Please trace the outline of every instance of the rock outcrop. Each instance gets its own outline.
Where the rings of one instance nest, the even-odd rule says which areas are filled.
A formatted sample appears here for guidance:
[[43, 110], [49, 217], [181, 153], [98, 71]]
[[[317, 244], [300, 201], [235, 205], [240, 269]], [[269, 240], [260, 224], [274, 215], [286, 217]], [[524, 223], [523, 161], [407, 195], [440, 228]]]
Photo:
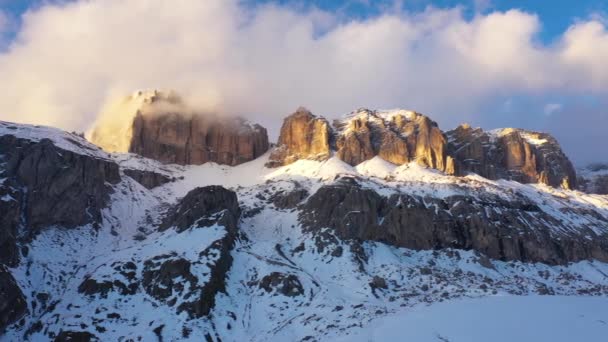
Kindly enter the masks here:
[[167, 215], [160, 227], [161, 230], [165, 230], [171, 227], [175, 227], [178, 231], [182, 231], [196, 225], [204, 227], [219, 222], [233, 233], [236, 233], [236, 228], [240, 214], [240, 209], [237, 198], [236, 193], [219, 186], [205, 186], [207, 187], [196, 188], [190, 191]]
[[285, 118], [281, 130], [277, 146], [273, 151], [267, 164], [268, 167], [276, 167], [286, 165], [300, 159], [325, 160], [330, 157], [330, 136], [331, 132], [329, 124], [324, 118], [317, 117], [305, 108], [299, 108], [296, 112]]
[[254, 159], [265, 153], [268, 149], [267, 130], [259, 125], [251, 125], [241, 119], [221, 119], [198, 115], [186, 117], [179, 113], [167, 113], [163, 114], [150, 116], [141, 114], [137, 115], [133, 123], [133, 135], [130, 146], [129, 151], [164, 163], [187, 164], [200, 164], [211, 162], [234, 166]]
[[337, 154], [342, 160], [353, 166], [377, 156], [397, 165], [415, 161], [424, 166], [440, 170], [450, 174], [455, 172], [452, 158], [447, 155], [446, 139], [436, 123], [424, 115], [409, 111], [394, 111], [384, 112], [361, 109], [349, 117], [335, 123], [337, 130], [336, 144]]
[[[560, 220], [545, 212], [536, 205], [523, 199], [516, 201], [507, 201], [496, 195], [480, 193], [473, 196], [454, 195], [442, 199], [434, 198], [423, 198], [402, 193], [384, 197], [372, 190], [363, 188], [354, 179], [344, 178], [332, 185], [323, 186], [303, 204], [299, 219], [307, 231], [321, 232], [325, 228], [331, 228], [339, 238], [378, 241], [401, 247], [419, 250], [431, 250], [443, 248], [473, 249], [495, 259], [560, 264], [588, 259], [608, 261], [608, 235], [599, 235], [591, 227], [579, 233], [566, 233], [572, 231]], [[608, 223], [608, 219], [597, 213], [581, 212], [570, 213], [603, 224]]]
[[27, 304], [24, 295], [11, 274], [6, 268], [6, 267], [0, 264], [0, 337], [7, 326], [19, 320], [27, 311]]
[[479, 128], [473, 128], [466, 124], [446, 133], [449, 139], [448, 152], [455, 158], [461, 174], [468, 172], [476, 173], [488, 179], [507, 179], [525, 183], [541, 183], [556, 187], [571, 189], [576, 188], [576, 173], [571, 163], [560, 147], [557, 141], [549, 134], [508, 128], [486, 132]]
[[287, 274], [279, 272], [273, 272], [263, 277], [258, 286], [263, 289], [268, 293], [282, 294], [284, 296], [290, 297], [299, 296], [304, 294], [304, 290], [302, 285], [297, 276], [292, 274]]
[[5, 179], [0, 186], [0, 193], [4, 194], [0, 206], [3, 214], [0, 220], [0, 245], [4, 247], [0, 253], [0, 262], [10, 265], [15, 265], [18, 259], [15, 237], [18, 227], [24, 227], [24, 231], [29, 238], [40, 229], [48, 226], [57, 225], [70, 228], [87, 224], [98, 224], [102, 221], [101, 210], [108, 205], [112, 189], [111, 185], [120, 182], [119, 168], [117, 164], [109, 160], [78, 153], [57, 147], [50, 139], [35, 141], [19, 138], [12, 135], [2, 135], [0, 139], [0, 151], [3, 167], [0, 171], [0, 177]]
[[132, 178], [147, 189], [152, 189], [170, 182], [175, 180], [168, 176], [153, 171], [132, 169], [123, 169], [124, 174]]
[[[236, 194], [220, 186], [209, 186], [193, 189], [174, 207], [170, 209], [159, 228], [162, 231], [175, 230], [166, 236], [181, 243], [197, 230], [208, 230], [203, 239], [197, 241], [198, 250], [189, 249], [188, 253], [178, 253], [174, 251], [159, 254], [157, 245], [151, 244], [149, 248], [144, 247], [141, 254], [135, 253], [128, 260], [115, 262], [99, 267], [97, 272], [87, 275], [78, 288], [79, 293], [92, 298], [108, 298], [110, 294], [123, 296], [124, 300], [143, 292], [157, 303], [175, 308], [177, 314], [184, 312], [191, 319], [207, 316], [215, 305], [215, 298], [218, 293], [224, 291], [227, 274], [233, 262], [231, 253], [237, 236], [240, 211]], [[160, 245], [167, 242], [164, 238]]]
[[424, 166], [434, 168], [452, 175], [455, 171], [453, 160], [446, 152], [446, 139], [437, 124], [424, 115], [408, 111], [383, 112], [360, 109], [344, 119], [335, 121], [332, 130], [325, 119], [314, 116], [307, 110], [301, 108], [293, 114], [286, 118], [282, 126], [278, 145], [271, 155], [270, 160], [267, 166], [272, 167], [286, 165], [300, 159], [326, 160], [334, 149], [338, 158], [353, 166], [377, 156], [397, 165], [415, 161]]
[[608, 195], [608, 164], [596, 163], [597, 164], [592, 164], [583, 169], [579, 170], [577, 182], [579, 190], [588, 193], [593, 194]]
[[175, 93], [151, 92], [137, 92], [117, 105], [107, 109], [108, 113], [103, 113], [89, 136], [91, 141], [110, 152], [131, 152], [166, 163], [184, 164], [200, 164], [211, 162], [228, 165], [237, 165], [254, 159], [265, 153], [269, 146], [267, 132], [262, 126], [250, 123], [240, 118], [229, 118], [211, 114], [205, 114], [190, 110], [181, 98]]

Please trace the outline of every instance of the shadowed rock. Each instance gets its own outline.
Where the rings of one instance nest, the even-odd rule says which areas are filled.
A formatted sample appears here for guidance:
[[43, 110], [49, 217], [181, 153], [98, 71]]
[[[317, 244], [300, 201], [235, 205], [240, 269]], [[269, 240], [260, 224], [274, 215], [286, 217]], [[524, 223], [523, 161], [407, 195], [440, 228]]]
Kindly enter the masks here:
[[449, 153], [455, 157], [462, 174], [469, 172], [473, 172], [489, 179], [507, 179], [525, 183], [541, 183], [556, 187], [560, 186], [570, 190], [576, 188], [576, 173], [571, 163], [554, 138], [548, 134], [517, 129], [503, 129], [488, 133], [479, 128], [472, 128], [468, 125], [462, 125], [454, 130], [447, 132], [449, 140]]
[[[524, 199], [508, 201], [496, 195], [479, 193], [474, 196], [450, 196], [443, 199], [418, 197], [402, 193], [384, 197], [369, 189], [361, 188], [355, 180], [342, 179], [335, 184], [323, 186], [303, 204], [299, 219], [307, 231], [321, 232], [323, 228], [332, 228], [340, 238], [381, 241], [396, 246], [420, 250], [429, 250], [442, 248], [473, 249], [496, 259], [559, 264], [587, 259], [608, 260], [608, 236], [596, 232], [593, 226], [581, 226], [579, 232], [574, 232], [559, 219], [541, 210], [538, 206]], [[570, 214], [584, 217], [596, 225], [608, 227], [608, 219], [595, 212], [585, 212], [572, 210]]]
[[108, 205], [113, 190], [111, 185], [120, 182], [119, 168], [117, 164], [111, 161], [58, 148], [51, 140], [45, 139], [38, 142], [17, 138], [11, 135], [0, 136], [0, 155], [5, 166], [0, 172], [0, 178], [7, 178], [0, 186], [0, 194], [11, 196], [9, 201], [0, 201], [0, 208], [3, 214], [0, 220], [0, 246], [4, 246], [0, 252], [0, 262], [15, 266], [18, 259], [15, 243], [16, 228], [20, 226], [26, 227], [27, 236], [31, 237], [41, 228], [56, 225], [70, 228], [92, 223], [97, 224], [102, 222], [101, 210]]
[[143, 186], [148, 189], [152, 189], [170, 182], [174, 180], [168, 176], [155, 172], [151, 171], [131, 169], [125, 169], [123, 172], [128, 176], [132, 178]]
[[5, 266], [0, 265], [0, 337], [6, 327], [20, 319], [27, 311], [27, 307], [26, 300], [21, 290], [13, 277], [9, 271]]
[[207, 187], [196, 188], [190, 191], [168, 214], [161, 224], [160, 229], [165, 230], [171, 227], [175, 227], [179, 232], [189, 228], [195, 224], [200, 227], [208, 226], [217, 222], [222, 223], [228, 230], [236, 231], [236, 227], [240, 216], [240, 209], [237, 198], [236, 193], [219, 186], [205, 186]]
[[304, 291], [303, 287], [297, 276], [292, 274], [286, 274], [279, 272], [273, 272], [263, 277], [259, 284], [259, 287], [270, 293], [274, 291], [285, 296], [291, 297], [303, 295]]

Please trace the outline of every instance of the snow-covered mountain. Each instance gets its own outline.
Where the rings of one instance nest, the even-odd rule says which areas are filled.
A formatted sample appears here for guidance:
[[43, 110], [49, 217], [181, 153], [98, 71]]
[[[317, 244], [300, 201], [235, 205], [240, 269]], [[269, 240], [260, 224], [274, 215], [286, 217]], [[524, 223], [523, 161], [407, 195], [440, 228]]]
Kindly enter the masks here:
[[[565, 159], [543, 159], [537, 147], [554, 141], [523, 132], [442, 133], [430, 119], [414, 112], [359, 110], [334, 125], [303, 110], [285, 121], [278, 146], [257, 158], [231, 166], [208, 162], [197, 165], [166, 164], [131, 153], [107, 153], [77, 135], [50, 128], [0, 122], [0, 328], [4, 328], [0, 341], [155, 341], [367, 341], [372, 340], [455, 341], [570, 340], [602, 341], [608, 331], [608, 197], [561, 187], [548, 179], [562, 180], [571, 175], [546, 172], [546, 183], [540, 179], [546, 165], [564, 167]], [[478, 157], [484, 171], [493, 162], [498, 172], [484, 178], [463, 165], [459, 156]], [[501, 164], [505, 151], [520, 151]]]
[[602, 163], [596, 163], [587, 166], [578, 170], [578, 181], [580, 190], [589, 193], [608, 195], [608, 164]]

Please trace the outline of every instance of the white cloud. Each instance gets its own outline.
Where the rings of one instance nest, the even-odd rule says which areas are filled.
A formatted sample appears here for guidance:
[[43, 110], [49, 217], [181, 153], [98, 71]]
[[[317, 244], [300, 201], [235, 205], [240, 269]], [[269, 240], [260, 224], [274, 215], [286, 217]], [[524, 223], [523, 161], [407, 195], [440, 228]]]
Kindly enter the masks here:
[[201, 107], [229, 113], [247, 115], [276, 131], [282, 117], [304, 104], [316, 113], [332, 117], [362, 106], [375, 108], [406, 107], [427, 113], [447, 127], [461, 121], [475, 121], [471, 117], [480, 104], [492, 96], [553, 91], [564, 92], [605, 92], [607, 88], [608, 32], [599, 19], [574, 24], [556, 44], [548, 46], [539, 43], [535, 37], [542, 25], [537, 16], [516, 10], [480, 14], [467, 21], [458, 9], [428, 9], [422, 13], [387, 12], [380, 17], [350, 21], [319, 10], [304, 11], [273, 5], [244, 8], [236, 0], [176, 1], [144, 0], [90, 0], [60, 5], [47, 5], [25, 15], [18, 37], [7, 52], [0, 55], [0, 73], [4, 85], [0, 102], [0, 119], [53, 125], [68, 129], [86, 130], [107, 98], [143, 88], [173, 88]]
[[544, 111], [545, 115], [550, 116], [555, 113], [562, 110], [563, 106], [562, 104], [556, 103], [549, 103], [544, 106]]

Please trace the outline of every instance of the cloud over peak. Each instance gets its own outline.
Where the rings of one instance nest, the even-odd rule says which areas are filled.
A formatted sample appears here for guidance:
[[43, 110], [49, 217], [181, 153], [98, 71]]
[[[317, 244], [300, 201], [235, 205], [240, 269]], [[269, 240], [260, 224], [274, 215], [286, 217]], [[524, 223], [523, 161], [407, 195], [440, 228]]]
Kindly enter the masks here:
[[[275, 130], [279, 119], [303, 104], [319, 114], [334, 117], [358, 107], [386, 108], [406, 107], [427, 113], [447, 127], [462, 121], [492, 123], [492, 113], [482, 112], [493, 99], [528, 94], [605, 94], [608, 88], [608, 70], [603, 66], [608, 58], [608, 33], [602, 20], [592, 19], [575, 23], [554, 43], [547, 45], [536, 40], [543, 24], [536, 15], [516, 10], [479, 14], [468, 20], [459, 9], [431, 9], [418, 13], [388, 10], [373, 18], [345, 20], [336, 14], [313, 9], [305, 10], [271, 4], [250, 6], [231, 0], [185, 1], [135, 0], [90, 0], [42, 6], [24, 15], [20, 31], [5, 53], [0, 54], [0, 73], [5, 85], [0, 101], [0, 118], [7, 120], [53, 125], [68, 129], [86, 130], [107, 99], [131, 93], [135, 89], [161, 88], [174, 89], [202, 109], [249, 116]], [[544, 117], [542, 105], [538, 107], [538, 115]], [[497, 103], [495, 114], [501, 112]]]

